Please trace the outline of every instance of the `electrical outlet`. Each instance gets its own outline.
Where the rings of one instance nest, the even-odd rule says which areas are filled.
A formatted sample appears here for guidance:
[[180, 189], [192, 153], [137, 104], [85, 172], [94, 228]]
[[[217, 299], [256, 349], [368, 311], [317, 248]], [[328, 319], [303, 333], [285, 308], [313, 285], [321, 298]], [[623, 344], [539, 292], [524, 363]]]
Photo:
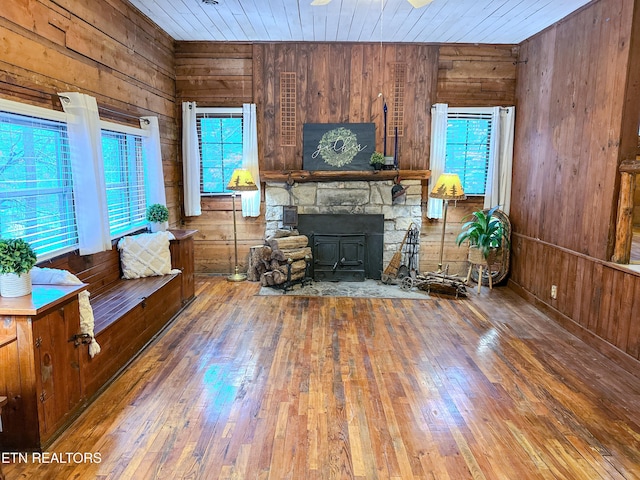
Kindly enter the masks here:
[[557, 299], [557, 287], [556, 285], [552, 285], [551, 288], [551, 298], [553, 299]]

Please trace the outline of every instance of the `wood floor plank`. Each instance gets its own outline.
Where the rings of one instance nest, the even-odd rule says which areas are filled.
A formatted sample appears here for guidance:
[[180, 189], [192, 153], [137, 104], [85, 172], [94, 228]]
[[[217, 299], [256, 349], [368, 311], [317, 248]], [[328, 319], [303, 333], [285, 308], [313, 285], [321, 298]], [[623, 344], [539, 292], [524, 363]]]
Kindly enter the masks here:
[[171, 327], [120, 376], [50, 448], [48, 452], [99, 452], [101, 463], [46, 464], [31, 461], [3, 464], [7, 478], [70, 479], [325, 479], [338, 478], [363, 479], [640, 479], [640, 380], [603, 357], [503, 286], [459, 299], [426, 296], [423, 300], [257, 296], [258, 285], [246, 282], [234, 285], [222, 277], [198, 276], [196, 298]]

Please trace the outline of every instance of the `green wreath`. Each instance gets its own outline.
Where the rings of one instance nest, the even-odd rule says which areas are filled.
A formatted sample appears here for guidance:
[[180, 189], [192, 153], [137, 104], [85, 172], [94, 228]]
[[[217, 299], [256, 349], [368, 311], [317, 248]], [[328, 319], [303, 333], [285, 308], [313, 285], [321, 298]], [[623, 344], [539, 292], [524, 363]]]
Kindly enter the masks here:
[[318, 150], [321, 156], [326, 163], [334, 167], [341, 167], [351, 163], [359, 151], [358, 147], [357, 136], [350, 130], [344, 127], [340, 127], [324, 133], [318, 145]]

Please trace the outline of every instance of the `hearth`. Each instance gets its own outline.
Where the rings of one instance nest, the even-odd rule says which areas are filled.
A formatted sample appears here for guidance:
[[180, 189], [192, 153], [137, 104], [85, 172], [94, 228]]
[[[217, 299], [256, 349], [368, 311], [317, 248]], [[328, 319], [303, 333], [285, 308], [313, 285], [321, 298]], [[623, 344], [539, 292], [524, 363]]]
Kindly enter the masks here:
[[380, 279], [382, 270], [384, 237], [384, 215], [334, 214], [305, 214], [298, 217], [298, 229], [300, 233], [308, 237], [313, 250], [313, 260], [311, 268], [311, 277], [317, 281], [363, 281], [367, 278], [374, 279]]

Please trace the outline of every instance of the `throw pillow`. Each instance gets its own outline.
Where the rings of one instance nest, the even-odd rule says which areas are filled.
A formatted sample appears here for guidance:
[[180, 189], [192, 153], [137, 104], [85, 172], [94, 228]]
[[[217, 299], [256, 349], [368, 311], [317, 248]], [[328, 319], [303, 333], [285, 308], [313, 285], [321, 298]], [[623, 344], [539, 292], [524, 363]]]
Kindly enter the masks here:
[[175, 238], [172, 233], [166, 232], [147, 233], [131, 236], [125, 236], [119, 240], [117, 247], [120, 252], [120, 256], [123, 275], [123, 278], [130, 279], [163, 275], [172, 273], [170, 252], [169, 247], [171, 239]]

